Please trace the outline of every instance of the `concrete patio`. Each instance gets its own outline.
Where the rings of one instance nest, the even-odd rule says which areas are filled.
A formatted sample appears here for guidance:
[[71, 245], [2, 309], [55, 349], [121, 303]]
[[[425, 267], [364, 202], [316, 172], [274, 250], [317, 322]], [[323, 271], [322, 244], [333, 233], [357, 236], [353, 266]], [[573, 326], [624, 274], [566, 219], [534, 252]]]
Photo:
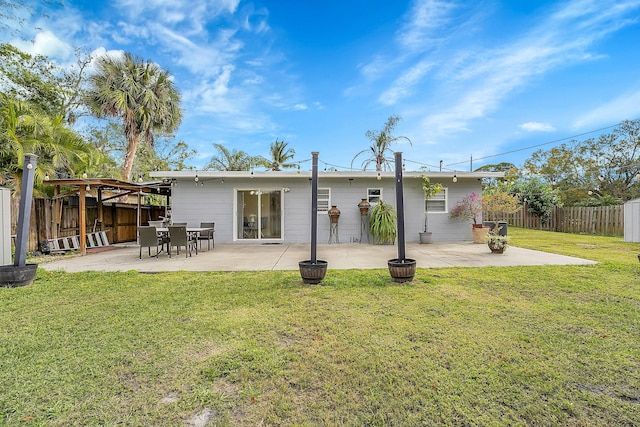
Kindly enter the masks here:
[[[158, 258], [148, 256], [145, 248], [141, 259], [139, 259], [139, 248], [136, 244], [113, 245], [107, 250], [82, 256], [57, 256], [51, 262], [41, 263], [40, 267], [47, 270], [61, 270], [69, 272], [94, 271], [126, 271], [135, 270], [140, 272], [197, 271], [298, 270], [298, 262], [310, 259], [310, 249], [308, 244], [216, 244], [215, 249], [199, 251], [198, 255], [187, 258], [182, 250], [179, 256], [174, 253], [170, 259], [166, 253], [161, 253]], [[510, 246], [503, 254], [492, 254], [486, 244], [470, 243], [439, 243], [424, 245], [413, 243], [407, 244], [406, 257], [416, 259], [418, 268], [559, 265], [582, 265], [597, 264], [593, 261]], [[329, 269], [364, 269], [387, 268], [387, 260], [397, 258], [397, 247], [389, 245], [349, 244], [319, 244], [317, 252], [318, 258], [329, 262]]]

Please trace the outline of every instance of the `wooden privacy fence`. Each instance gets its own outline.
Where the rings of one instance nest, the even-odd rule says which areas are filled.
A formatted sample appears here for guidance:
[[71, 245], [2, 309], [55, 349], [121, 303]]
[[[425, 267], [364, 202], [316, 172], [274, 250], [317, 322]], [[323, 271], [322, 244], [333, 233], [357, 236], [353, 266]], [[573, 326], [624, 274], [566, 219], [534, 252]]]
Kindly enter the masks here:
[[[57, 237], [75, 236], [79, 234], [79, 213], [77, 203], [63, 203], [59, 225], [55, 222], [52, 201], [48, 199], [34, 198], [31, 209], [31, 217], [28, 242], [28, 251], [32, 252], [40, 249], [40, 242]], [[110, 243], [115, 243], [135, 241], [137, 236], [137, 205], [122, 204], [118, 203], [109, 204], [105, 203], [103, 210], [103, 223], [98, 223], [98, 206], [92, 206], [87, 198], [88, 205], [86, 209], [86, 234], [102, 231], [106, 231]], [[148, 220], [155, 220], [164, 215], [164, 207], [141, 205], [141, 225], [146, 224]], [[16, 233], [20, 199], [11, 197], [11, 231], [12, 235]], [[54, 232], [54, 227], [58, 228], [57, 233]]]
[[616, 205], [614, 206], [592, 207], [566, 207], [560, 208], [554, 207], [546, 223], [541, 220], [541, 218], [534, 214], [529, 212], [524, 208], [515, 214], [508, 215], [508, 223], [512, 225], [525, 228], [563, 232], [613, 236], [622, 236], [624, 233], [624, 205]]

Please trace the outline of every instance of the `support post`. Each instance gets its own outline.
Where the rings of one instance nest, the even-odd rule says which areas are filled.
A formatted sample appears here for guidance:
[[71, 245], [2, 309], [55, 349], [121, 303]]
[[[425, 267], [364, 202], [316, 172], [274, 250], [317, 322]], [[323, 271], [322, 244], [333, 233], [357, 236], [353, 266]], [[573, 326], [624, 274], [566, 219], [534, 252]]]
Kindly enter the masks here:
[[21, 195], [17, 228], [16, 244], [14, 266], [19, 267], [24, 267], [26, 263], [30, 223], [30, 217], [32, 201], [33, 189], [35, 170], [37, 162], [35, 154], [26, 154], [24, 157], [22, 182]]
[[406, 258], [405, 253], [405, 238], [404, 215], [403, 186], [402, 157], [402, 152], [395, 152], [395, 181], [396, 196], [398, 231], [398, 259], [402, 261]]
[[80, 254], [85, 255], [86, 253], [86, 202], [85, 198], [86, 194], [85, 186], [80, 184], [79, 189], [79, 226]]
[[311, 221], [311, 261], [314, 265], [317, 261], [317, 205], [318, 183], [318, 152], [312, 152], [312, 186]]

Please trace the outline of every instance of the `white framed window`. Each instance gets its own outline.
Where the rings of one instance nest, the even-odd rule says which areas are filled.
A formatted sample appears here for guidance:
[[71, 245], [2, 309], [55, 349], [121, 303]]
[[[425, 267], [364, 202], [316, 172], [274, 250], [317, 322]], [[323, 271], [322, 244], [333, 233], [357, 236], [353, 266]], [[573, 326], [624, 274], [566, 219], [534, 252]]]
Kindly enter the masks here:
[[331, 205], [331, 188], [318, 188], [317, 199], [317, 213], [327, 213]]
[[367, 201], [372, 204], [377, 204], [382, 198], [382, 189], [380, 188], [368, 188], [367, 191]]
[[448, 213], [448, 189], [444, 187], [441, 191], [433, 195], [430, 199], [425, 198], [425, 212], [432, 213]]

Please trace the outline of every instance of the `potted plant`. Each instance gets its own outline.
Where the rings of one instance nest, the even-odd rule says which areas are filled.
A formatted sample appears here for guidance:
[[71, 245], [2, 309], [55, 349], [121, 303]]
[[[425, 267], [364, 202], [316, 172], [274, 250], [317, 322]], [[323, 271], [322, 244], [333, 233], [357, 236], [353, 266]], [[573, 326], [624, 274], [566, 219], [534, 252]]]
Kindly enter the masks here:
[[496, 253], [501, 254], [505, 251], [508, 245], [509, 240], [509, 236], [499, 234], [499, 229], [494, 228], [489, 231], [485, 238], [485, 241], [490, 249], [492, 253]]
[[473, 192], [466, 195], [463, 199], [459, 200], [450, 212], [450, 218], [461, 218], [472, 222], [473, 239], [474, 243], [484, 243], [484, 239], [488, 232], [488, 228], [483, 228], [483, 224], [478, 222], [478, 218], [481, 216], [483, 208], [482, 203], [482, 196], [475, 192]]
[[508, 224], [506, 220], [508, 215], [516, 213], [521, 209], [517, 194], [510, 194], [499, 188], [493, 188], [484, 193], [482, 198], [483, 214], [487, 219], [483, 224], [493, 229], [498, 229], [499, 235], [507, 236], [507, 226]]
[[396, 225], [397, 215], [395, 208], [390, 204], [385, 202], [381, 199], [370, 211], [370, 232], [377, 244], [393, 244], [397, 233]]
[[432, 232], [428, 231], [428, 203], [429, 199], [442, 190], [442, 184], [438, 183], [432, 184], [427, 176], [422, 175], [421, 177], [422, 181], [421, 185], [424, 193], [425, 199], [425, 206], [424, 227], [423, 231], [419, 233], [420, 241], [421, 244], [431, 243], [432, 239]]

